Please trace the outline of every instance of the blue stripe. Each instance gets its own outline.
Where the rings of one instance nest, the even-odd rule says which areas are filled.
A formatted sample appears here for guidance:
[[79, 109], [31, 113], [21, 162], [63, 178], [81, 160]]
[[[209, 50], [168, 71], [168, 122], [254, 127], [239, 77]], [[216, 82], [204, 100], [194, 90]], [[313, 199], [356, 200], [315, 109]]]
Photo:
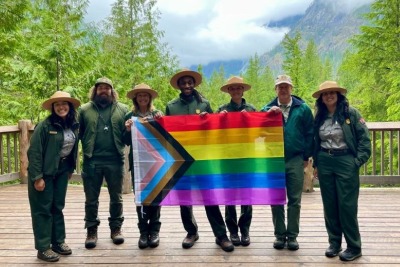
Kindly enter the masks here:
[[[157, 150], [165, 162], [146, 186], [141, 192], [139, 198], [141, 202], [146, 199], [150, 193], [152, 193], [154, 189], [165, 175], [174, 163], [175, 159], [171, 155], [161, 144], [158, 139], [154, 137], [152, 133], [138, 121], [137, 117], [133, 117], [133, 120], [137, 129], [149, 143], [153, 146], [154, 150]], [[139, 164], [140, 169], [140, 162], [134, 161], [134, 165]]]
[[206, 190], [210, 189], [235, 188], [285, 188], [285, 173], [242, 173], [240, 174], [223, 174], [203, 175], [185, 176], [181, 177], [177, 184], [173, 188], [173, 190]]

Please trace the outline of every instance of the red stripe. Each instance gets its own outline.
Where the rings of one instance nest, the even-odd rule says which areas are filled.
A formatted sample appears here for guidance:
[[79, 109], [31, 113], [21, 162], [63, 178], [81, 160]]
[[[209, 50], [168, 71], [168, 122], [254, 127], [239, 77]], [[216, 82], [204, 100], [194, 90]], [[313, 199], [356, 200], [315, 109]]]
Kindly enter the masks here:
[[208, 114], [202, 117], [199, 115], [187, 115], [165, 116], [158, 120], [158, 121], [165, 130], [169, 132], [184, 131], [225, 129], [234, 128], [249, 128], [282, 126], [282, 113], [266, 112], [231, 112], [229, 113]]

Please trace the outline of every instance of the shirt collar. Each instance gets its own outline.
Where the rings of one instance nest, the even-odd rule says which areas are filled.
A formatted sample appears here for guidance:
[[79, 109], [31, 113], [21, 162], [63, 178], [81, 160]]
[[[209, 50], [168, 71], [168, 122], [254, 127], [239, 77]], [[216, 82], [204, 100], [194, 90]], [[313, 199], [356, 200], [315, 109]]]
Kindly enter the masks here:
[[[293, 100], [291, 96], [290, 102], [288, 104], [284, 104], [287, 106], [285, 107], [291, 107], [291, 106], [293, 102]], [[277, 101], [279, 106], [280, 106], [284, 105], [280, 103], [279, 98]]]

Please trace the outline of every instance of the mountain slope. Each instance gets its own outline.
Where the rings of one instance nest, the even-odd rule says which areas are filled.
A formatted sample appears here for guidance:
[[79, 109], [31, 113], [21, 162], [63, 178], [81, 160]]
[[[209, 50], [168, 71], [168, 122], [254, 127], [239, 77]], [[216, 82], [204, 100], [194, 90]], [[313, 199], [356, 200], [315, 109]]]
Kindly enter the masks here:
[[[302, 39], [300, 45], [304, 50], [309, 40], [314, 40], [321, 58], [328, 58], [332, 60], [335, 67], [341, 62], [344, 52], [350, 48], [349, 39], [359, 32], [360, 26], [366, 24], [366, 20], [361, 15], [369, 11], [370, 5], [365, 5], [353, 10], [347, 11], [343, 10], [338, 2], [334, 2], [321, 0], [315, 0], [306, 11], [304, 15], [298, 22], [295, 27], [290, 30], [289, 36], [293, 37], [296, 32], [300, 32]], [[265, 64], [271, 67], [274, 73], [280, 72], [284, 57], [282, 44], [280, 44], [269, 52], [262, 55], [262, 59]]]
[[[340, 1], [315, 0], [306, 11], [304, 15], [290, 17], [280, 21], [269, 22], [268, 27], [290, 27], [289, 36], [293, 37], [296, 32], [300, 32], [302, 39], [300, 45], [304, 50], [309, 40], [313, 40], [317, 47], [319, 53], [322, 58], [329, 58], [332, 62], [335, 69], [338, 67], [346, 50], [350, 48], [349, 39], [359, 32], [360, 26], [367, 23], [362, 15], [370, 10], [370, 5], [364, 5], [355, 9], [350, 10], [346, 10]], [[213, 71], [217, 71], [223, 66], [227, 77], [233, 75], [239, 75], [242, 71], [246, 69], [246, 61], [222, 61], [214, 62], [202, 66], [206, 77], [210, 77]], [[261, 57], [262, 64], [269, 66], [275, 75], [282, 72], [282, 65], [284, 58], [284, 51], [281, 43], [270, 51], [266, 51]], [[189, 67], [194, 70], [197, 69], [196, 65]]]

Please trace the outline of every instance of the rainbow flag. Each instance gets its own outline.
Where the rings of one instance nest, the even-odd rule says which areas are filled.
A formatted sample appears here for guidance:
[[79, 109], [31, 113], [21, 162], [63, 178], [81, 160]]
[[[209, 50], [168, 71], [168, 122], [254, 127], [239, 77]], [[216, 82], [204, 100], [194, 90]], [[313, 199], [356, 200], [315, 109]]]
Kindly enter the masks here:
[[283, 140], [282, 115], [264, 112], [233, 112], [231, 113], [208, 114], [202, 117], [198, 115], [172, 116], [165, 116], [158, 120], [144, 121], [138, 117], [133, 117], [134, 122], [132, 128], [132, 142], [134, 165], [135, 201], [137, 205], [282, 205], [286, 203]]

